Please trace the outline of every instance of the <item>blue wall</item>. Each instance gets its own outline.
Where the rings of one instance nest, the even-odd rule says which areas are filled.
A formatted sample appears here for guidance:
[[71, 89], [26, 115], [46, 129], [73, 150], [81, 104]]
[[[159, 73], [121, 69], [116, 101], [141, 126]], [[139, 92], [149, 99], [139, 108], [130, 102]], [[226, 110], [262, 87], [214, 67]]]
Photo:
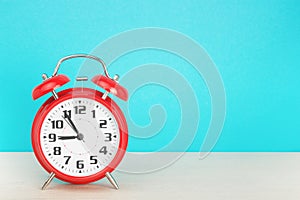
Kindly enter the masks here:
[[[0, 44], [1, 66], [0, 80], [2, 92], [0, 101], [1, 109], [1, 128], [0, 151], [31, 151], [30, 136], [31, 124], [36, 111], [46, 98], [33, 102], [31, 96], [32, 88], [41, 82], [40, 74], [44, 72], [51, 73], [57, 60], [66, 55], [79, 52], [90, 52], [105, 39], [126, 30], [145, 27], [159, 27], [173, 29], [191, 37], [204, 47], [216, 64], [224, 81], [227, 98], [227, 116], [223, 131], [214, 151], [300, 151], [300, 145], [300, 77], [300, 1], [233, 1], [168, 1], [100, 1], [68, 1], [55, 3], [40, 1], [0, 1]], [[203, 82], [200, 77], [193, 77], [193, 71], [180, 69], [180, 61], [154, 51], [148, 51], [129, 55], [123, 60], [127, 65], [120, 71], [124, 73], [144, 58], [148, 62], [165, 63], [190, 77], [192, 86], [202, 88]], [[140, 103], [144, 93], [151, 90], [161, 96], [161, 101], [176, 101], [160, 88], [145, 87], [143, 91], [137, 92], [131, 102], [143, 111], [143, 105], [157, 103], [153, 96], [144, 103]], [[131, 138], [129, 145], [129, 151], [143, 151], [154, 150], [168, 140], [162, 137], [161, 143], [151, 143], [146, 146]], [[172, 122], [178, 121], [180, 117], [172, 116], [179, 113], [176, 106], [171, 109], [170, 120], [162, 131], [168, 136], [173, 130]], [[189, 150], [197, 152], [204, 136], [205, 128], [200, 127], [198, 135]], [[132, 107], [133, 118], [140, 125], [147, 124], [149, 119], [145, 117], [136, 117], [140, 114]], [[205, 116], [209, 117], [210, 105], [204, 103], [202, 107]], [[74, 70], [66, 67], [63, 72], [74, 76]], [[210, 120], [204, 118], [203, 123], [206, 127]], [[197, 97], [208, 96], [207, 91]], [[82, 61], [76, 61], [72, 64], [80, 65]], [[112, 71], [118, 71], [117, 67], [112, 67]], [[194, 85], [198, 81], [200, 86]]]

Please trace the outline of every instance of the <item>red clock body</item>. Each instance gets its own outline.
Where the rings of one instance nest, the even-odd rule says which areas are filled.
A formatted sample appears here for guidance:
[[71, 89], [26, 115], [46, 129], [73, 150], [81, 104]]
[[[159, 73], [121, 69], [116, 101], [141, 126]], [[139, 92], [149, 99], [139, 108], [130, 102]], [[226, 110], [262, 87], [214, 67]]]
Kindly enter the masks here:
[[58, 179], [75, 184], [82, 184], [96, 181], [104, 177], [107, 172], [112, 172], [121, 161], [126, 151], [128, 140], [128, 127], [124, 116], [121, 110], [115, 102], [110, 97], [102, 98], [104, 93], [88, 88], [71, 88], [57, 93], [58, 98], [51, 97], [41, 106], [36, 115], [32, 127], [32, 145], [35, 155], [42, 166], [49, 173], [53, 172]]

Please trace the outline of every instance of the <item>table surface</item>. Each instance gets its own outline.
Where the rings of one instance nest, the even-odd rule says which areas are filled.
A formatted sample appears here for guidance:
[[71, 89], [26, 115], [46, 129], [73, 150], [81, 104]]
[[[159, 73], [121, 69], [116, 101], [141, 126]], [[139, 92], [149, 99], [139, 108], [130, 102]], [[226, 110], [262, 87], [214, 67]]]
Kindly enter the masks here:
[[[49, 175], [40, 167], [32, 153], [0, 153], [0, 169], [1, 173], [0, 192], [0, 200], [13, 199], [113, 199], [141, 199], [145, 200], [150, 199], [175, 199], [234, 200], [247, 200], [288, 199], [286, 200], [300, 199], [300, 153], [212, 153], [204, 159], [199, 159], [199, 153], [187, 153], [172, 165], [156, 172], [143, 174], [131, 174], [117, 171], [113, 173], [120, 185], [120, 190], [114, 190], [107, 180], [103, 179], [94, 184], [80, 185], [65, 184], [56, 180], [52, 182], [46, 190], [42, 191], [40, 187]], [[173, 153], [161, 153], [169, 155]]]

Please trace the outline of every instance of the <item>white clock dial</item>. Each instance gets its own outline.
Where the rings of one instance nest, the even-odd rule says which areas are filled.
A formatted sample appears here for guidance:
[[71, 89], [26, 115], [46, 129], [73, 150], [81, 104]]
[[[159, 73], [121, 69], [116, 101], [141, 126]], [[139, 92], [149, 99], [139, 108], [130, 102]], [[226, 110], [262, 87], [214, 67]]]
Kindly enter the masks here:
[[97, 101], [87, 98], [74, 98], [62, 102], [55, 106], [46, 116], [42, 124], [40, 138], [41, 145], [44, 156], [52, 166], [64, 174], [77, 177], [82, 177], [92, 175], [104, 169], [114, 158], [118, 150], [120, 139], [120, 134], [118, 124], [114, 116], [107, 108]]

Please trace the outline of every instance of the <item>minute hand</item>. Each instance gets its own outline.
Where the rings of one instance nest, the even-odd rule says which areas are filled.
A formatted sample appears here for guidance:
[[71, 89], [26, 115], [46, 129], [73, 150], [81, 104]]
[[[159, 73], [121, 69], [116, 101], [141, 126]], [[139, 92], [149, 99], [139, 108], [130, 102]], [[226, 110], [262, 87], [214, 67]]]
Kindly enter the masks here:
[[76, 132], [77, 136], [79, 136], [79, 131], [78, 130], [73, 122], [70, 117], [64, 117], [62, 116], [64, 119], [75, 132]]

